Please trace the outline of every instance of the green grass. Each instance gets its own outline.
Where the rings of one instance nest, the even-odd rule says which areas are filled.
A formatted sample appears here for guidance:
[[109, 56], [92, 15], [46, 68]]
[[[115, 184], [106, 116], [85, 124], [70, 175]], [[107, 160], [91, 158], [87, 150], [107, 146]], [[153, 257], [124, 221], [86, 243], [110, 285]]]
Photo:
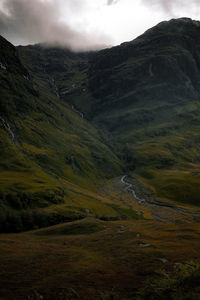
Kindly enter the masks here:
[[132, 209], [124, 208], [126, 207], [121, 207], [118, 205], [114, 204], [110, 204], [111, 207], [119, 214], [119, 218], [123, 220], [123, 219], [125, 220], [129, 219], [127, 220], [135, 220], [144, 219], [143, 216], [140, 215]]
[[188, 168], [180, 169], [158, 170], [147, 171], [146, 174], [142, 173], [147, 178], [144, 180], [154, 187], [157, 195], [162, 198], [166, 198], [182, 203], [187, 203], [200, 206], [199, 191], [199, 180], [200, 180], [198, 168], [199, 165], [197, 165], [192, 168], [188, 166]]
[[[183, 105], [165, 106], [156, 109], [156, 104], [154, 100], [154, 107], [151, 107], [151, 103], [144, 109], [137, 108], [143, 101], [142, 99], [140, 103], [135, 103], [134, 107], [129, 107], [129, 113], [123, 109], [111, 111], [105, 119], [112, 123], [113, 129], [115, 122], [119, 122], [120, 126], [114, 128], [117, 138], [123, 142], [119, 151], [128, 169], [135, 172], [141, 176], [144, 176], [144, 181], [151, 185], [158, 197], [167, 198], [179, 202], [199, 205], [200, 203], [198, 196], [199, 192], [198, 188], [200, 179], [198, 175], [198, 171], [200, 158], [199, 153], [199, 103], [195, 101]], [[118, 121], [123, 119], [123, 124]], [[153, 115], [153, 119], [147, 117]], [[154, 110], [158, 111], [155, 115]], [[100, 117], [104, 118], [104, 115]]]
[[[52, 77], [56, 80], [57, 72], [51, 71], [49, 75], [45, 74], [42, 64], [46, 64], [48, 59], [45, 53], [52, 50], [38, 49], [37, 55], [30, 58], [37, 62], [32, 68], [29, 63], [29, 58], [21, 56], [31, 72], [28, 81], [24, 76], [27, 72], [15, 54], [15, 48], [2, 39], [3, 49], [7, 54], [8, 71], [0, 70], [0, 76], [3, 83], [1, 89], [1, 117], [5, 119], [6, 125], [0, 120], [0, 150], [1, 154], [0, 165], [0, 203], [2, 211], [5, 211], [7, 216], [11, 213], [19, 217], [19, 211], [46, 207], [60, 205], [68, 201], [68, 189], [63, 182], [67, 181], [75, 184], [75, 191], [79, 186], [91, 191], [95, 191], [98, 181], [116, 176], [122, 172], [122, 164], [116, 155], [104, 141], [96, 128], [85, 119], [83, 119], [71, 109], [70, 105], [56, 97], [54, 87], [52, 83]], [[67, 82], [59, 83], [72, 85], [73, 81], [84, 81], [86, 76], [80, 69], [85, 58], [67, 51], [69, 57], [68, 64], [73, 65], [73, 59], [76, 64], [73, 70], [74, 76]], [[55, 68], [60, 59], [56, 54], [54, 58]], [[66, 51], [60, 49], [60, 53], [66, 60]], [[13, 141], [9, 126], [16, 137]], [[76, 219], [73, 210], [68, 210]], [[58, 208], [51, 209], [58, 214]], [[79, 206], [79, 218], [82, 213]], [[62, 213], [60, 208], [59, 212], [62, 220]], [[97, 209], [92, 212], [96, 213]]]
[[101, 223], [97, 221], [95, 223], [95, 219], [90, 221], [79, 222], [72, 224], [70, 224], [51, 229], [51, 228], [46, 230], [42, 230], [35, 234], [42, 235], [79, 235], [90, 234], [95, 233], [99, 231], [104, 230], [104, 225]]

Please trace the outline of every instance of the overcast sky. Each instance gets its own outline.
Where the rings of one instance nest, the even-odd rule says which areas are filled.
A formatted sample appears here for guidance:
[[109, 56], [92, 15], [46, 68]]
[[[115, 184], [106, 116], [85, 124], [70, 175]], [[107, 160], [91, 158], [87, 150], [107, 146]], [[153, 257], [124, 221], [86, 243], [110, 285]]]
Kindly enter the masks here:
[[168, 20], [172, 18], [187, 17], [198, 20], [200, 19], [200, 0], [103, 0], [0, 0], [0, 34], [16, 45], [21, 44], [31, 44], [41, 42], [55, 43], [68, 46], [76, 50], [81, 49], [87, 49], [102, 48], [106, 46], [116, 45], [133, 39], [149, 28], [164, 20]]

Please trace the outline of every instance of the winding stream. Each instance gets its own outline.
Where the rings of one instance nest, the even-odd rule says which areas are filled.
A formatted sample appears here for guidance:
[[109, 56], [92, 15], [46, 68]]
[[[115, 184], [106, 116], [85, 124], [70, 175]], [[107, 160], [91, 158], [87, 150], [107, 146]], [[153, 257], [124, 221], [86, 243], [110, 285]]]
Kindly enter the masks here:
[[138, 203], [142, 206], [142, 205], [146, 207], [150, 210], [154, 220], [161, 222], [166, 222], [174, 223], [176, 216], [185, 214], [188, 215], [200, 215], [200, 212], [173, 206], [157, 202], [156, 201], [142, 198], [137, 195], [133, 185], [132, 183], [126, 181], [127, 176], [129, 175], [123, 175], [120, 181], [126, 186], [124, 190], [131, 193]]

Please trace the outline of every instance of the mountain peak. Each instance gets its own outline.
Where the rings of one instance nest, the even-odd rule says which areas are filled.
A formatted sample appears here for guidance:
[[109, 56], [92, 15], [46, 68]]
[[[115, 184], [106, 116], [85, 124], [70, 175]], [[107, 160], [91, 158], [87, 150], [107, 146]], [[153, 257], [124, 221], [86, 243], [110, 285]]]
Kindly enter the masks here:
[[192, 27], [192, 28], [196, 28], [195, 29], [200, 27], [200, 22], [196, 20], [192, 20], [191, 18], [183, 17], [182, 18], [172, 19], [168, 21], [163, 21], [159, 23], [155, 26], [146, 31], [146, 33], [151, 33], [158, 30], [161, 31], [165, 31], [165, 33], [170, 32], [168, 31], [179, 32], [184, 31]]
[[200, 22], [196, 20], [190, 19], [192, 18], [183, 17], [181, 18], [174, 19], [174, 18], [168, 21], [164, 21], [158, 24], [157, 26], [163, 26], [165, 28], [167, 26], [173, 26], [171, 27], [178, 26], [182, 26], [187, 27], [191, 25], [196, 27], [200, 27]]

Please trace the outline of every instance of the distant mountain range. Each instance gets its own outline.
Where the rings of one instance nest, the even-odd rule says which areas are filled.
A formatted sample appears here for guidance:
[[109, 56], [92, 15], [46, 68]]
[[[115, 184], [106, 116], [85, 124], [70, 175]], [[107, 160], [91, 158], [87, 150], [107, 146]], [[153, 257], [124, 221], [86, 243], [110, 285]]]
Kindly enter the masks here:
[[103, 218], [121, 217], [119, 211], [98, 196], [98, 184], [124, 174], [136, 177], [139, 183], [145, 186], [161, 201], [172, 201], [200, 205], [200, 26], [200, 22], [184, 18], [161, 23], [150, 29], [133, 41], [108, 49], [96, 52], [74, 53], [64, 48], [50, 48], [44, 45], [23, 46], [15, 47], [2, 37], [0, 39], [0, 204], [0, 231], [19, 231], [84, 217], [89, 212], [96, 217]]

